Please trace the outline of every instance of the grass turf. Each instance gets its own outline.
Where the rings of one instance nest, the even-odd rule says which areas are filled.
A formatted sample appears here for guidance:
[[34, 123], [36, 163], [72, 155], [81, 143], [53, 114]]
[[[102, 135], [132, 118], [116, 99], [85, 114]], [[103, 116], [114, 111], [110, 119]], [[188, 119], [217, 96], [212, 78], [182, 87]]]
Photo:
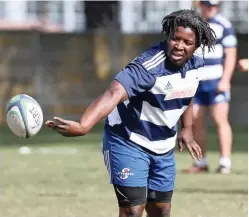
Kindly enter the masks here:
[[[76, 216], [83, 217], [111, 217], [117, 216], [118, 210], [114, 193], [105, 169], [101, 152], [101, 130], [102, 126], [97, 126], [86, 138], [64, 138], [45, 128], [36, 136], [31, 139], [20, 139], [14, 136], [5, 128], [1, 128], [0, 135], [1, 153], [1, 174], [0, 184], [1, 192], [0, 197], [1, 203], [0, 216], [13, 217], [18, 217], [22, 216], [31, 217], [41, 216], [66, 217]], [[214, 170], [217, 165], [219, 156], [215, 133], [213, 128], [210, 128], [208, 135], [208, 159], [210, 163], [211, 171], [209, 174], [188, 175], [181, 172], [181, 170], [189, 166], [192, 162], [190, 157], [186, 151], [180, 154], [176, 149], [177, 175], [175, 192], [173, 197], [172, 216], [177, 217], [241, 217], [248, 216], [248, 190], [247, 186], [248, 180], [248, 167], [247, 160], [248, 156], [247, 147], [247, 128], [234, 128], [234, 150], [232, 158], [233, 166], [233, 172], [228, 175], [220, 175], [214, 174]], [[29, 155], [20, 155], [17, 148], [22, 145], [28, 145], [33, 152]]]

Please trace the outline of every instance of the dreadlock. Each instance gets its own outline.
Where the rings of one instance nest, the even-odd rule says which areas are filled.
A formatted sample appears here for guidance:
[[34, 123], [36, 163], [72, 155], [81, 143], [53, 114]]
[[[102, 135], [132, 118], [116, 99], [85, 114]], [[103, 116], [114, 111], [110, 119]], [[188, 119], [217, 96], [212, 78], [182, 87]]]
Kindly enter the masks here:
[[214, 47], [216, 40], [216, 36], [215, 32], [211, 29], [208, 23], [201, 17], [199, 13], [198, 13], [194, 10], [190, 9], [192, 10], [182, 10], [176, 11], [166, 16], [162, 21], [162, 32], [165, 36], [167, 41], [174, 35], [177, 29], [177, 27], [182, 26], [185, 28], [189, 28], [193, 31], [195, 32], [196, 38], [196, 42], [197, 48], [200, 47], [202, 48], [202, 52], [204, 55], [204, 47], [207, 46], [209, 52], [214, 49]]

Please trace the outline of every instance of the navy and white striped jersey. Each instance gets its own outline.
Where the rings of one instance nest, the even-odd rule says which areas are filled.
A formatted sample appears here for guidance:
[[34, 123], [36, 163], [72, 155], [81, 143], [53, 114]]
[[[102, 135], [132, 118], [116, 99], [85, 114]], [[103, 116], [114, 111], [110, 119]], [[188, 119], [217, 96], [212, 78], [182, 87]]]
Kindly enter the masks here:
[[214, 51], [209, 52], [205, 48], [204, 57], [205, 67], [202, 69], [201, 74], [201, 81], [199, 86], [199, 90], [201, 91], [205, 91], [216, 90], [217, 86], [218, 83], [223, 74], [224, 52], [224, 48], [236, 47], [237, 43], [237, 41], [231, 22], [229, 21], [225, 18], [218, 14], [214, 17], [208, 20], [207, 20], [210, 25], [211, 28], [215, 31], [217, 39]]
[[176, 126], [179, 119], [190, 103], [195, 93], [199, 83], [199, 77], [198, 69], [204, 65], [203, 59], [197, 56], [193, 56], [181, 69], [168, 66], [165, 53], [165, 43], [161, 42], [144, 52], [125, 67], [122, 71], [117, 74], [115, 78], [126, 90], [128, 94], [128, 99], [117, 105], [113, 111], [109, 115], [106, 121], [105, 129], [113, 135], [124, 139], [124, 141], [130, 141], [147, 149], [155, 153], [165, 153], [174, 148], [176, 141]]

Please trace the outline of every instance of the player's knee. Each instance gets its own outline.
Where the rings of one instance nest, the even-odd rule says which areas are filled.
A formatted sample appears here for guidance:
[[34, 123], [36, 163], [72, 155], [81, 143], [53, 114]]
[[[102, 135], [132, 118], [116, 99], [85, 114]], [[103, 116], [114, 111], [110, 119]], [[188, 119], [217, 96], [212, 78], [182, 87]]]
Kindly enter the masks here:
[[171, 207], [170, 203], [169, 205], [168, 203], [167, 205], [161, 208], [160, 207], [160, 212], [162, 217], [170, 217]]
[[213, 120], [217, 128], [218, 126], [219, 128], [222, 127], [230, 125], [229, 122], [228, 117], [227, 117], [223, 115], [220, 116], [216, 115], [212, 117]]
[[227, 103], [216, 103], [218, 104], [214, 104], [211, 108], [211, 115], [212, 119], [217, 127], [221, 127], [227, 125], [229, 125], [229, 120], [228, 116], [229, 112], [229, 104]]
[[148, 208], [146, 209], [147, 213], [147, 217], [170, 217], [171, 209], [171, 204], [169, 203], [164, 203], [166, 204], [155, 205], [155, 207], [148, 209]]
[[151, 190], [149, 188], [148, 192], [148, 196], [147, 200], [148, 202], [146, 205], [146, 209], [148, 216], [149, 217], [168, 217], [170, 216], [171, 206], [171, 201], [173, 193], [173, 191], [163, 192]]
[[120, 216], [123, 217], [141, 217], [144, 209], [144, 205], [137, 205], [139, 206], [135, 206], [124, 208], [120, 208]]
[[170, 217], [171, 207], [169, 206], [164, 206], [166, 207], [161, 207], [158, 212], [159, 215], [156, 216], [160, 217], [158, 216], [163, 217]]

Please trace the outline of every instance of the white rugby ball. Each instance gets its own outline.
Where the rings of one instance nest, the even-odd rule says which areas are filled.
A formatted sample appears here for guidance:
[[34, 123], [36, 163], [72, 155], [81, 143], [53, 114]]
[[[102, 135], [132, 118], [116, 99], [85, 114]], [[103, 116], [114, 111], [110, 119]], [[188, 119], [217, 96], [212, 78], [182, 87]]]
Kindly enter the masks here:
[[10, 129], [16, 136], [24, 138], [28, 138], [32, 137], [37, 134], [40, 130], [43, 124], [43, 113], [41, 108], [37, 101], [31, 97], [27, 95], [23, 94], [19, 94], [10, 99], [6, 107], [7, 119], [7, 123]]

